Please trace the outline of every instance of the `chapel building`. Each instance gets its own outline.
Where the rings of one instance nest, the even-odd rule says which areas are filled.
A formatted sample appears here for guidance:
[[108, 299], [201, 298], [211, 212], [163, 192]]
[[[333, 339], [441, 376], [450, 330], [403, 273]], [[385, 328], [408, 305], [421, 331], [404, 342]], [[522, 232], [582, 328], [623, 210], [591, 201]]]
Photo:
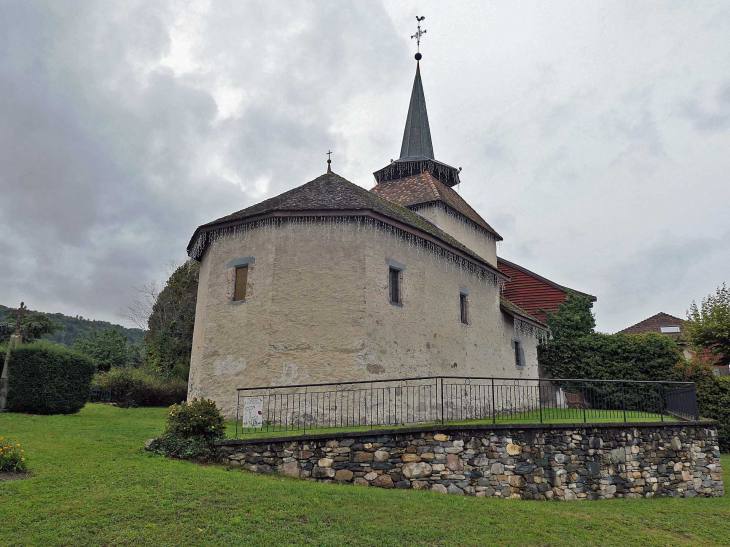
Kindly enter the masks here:
[[236, 388], [435, 376], [469, 376], [538, 379], [537, 344], [549, 331], [544, 323], [503, 296], [502, 290], [511, 277], [498, 266], [496, 245], [503, 238], [453, 189], [460, 181], [460, 170], [435, 159], [419, 65], [417, 67], [399, 159], [374, 172], [376, 186], [369, 192], [328, 169], [326, 174], [275, 197], [196, 228], [188, 247], [188, 255], [201, 263], [188, 396], [214, 399], [227, 416], [236, 416]]

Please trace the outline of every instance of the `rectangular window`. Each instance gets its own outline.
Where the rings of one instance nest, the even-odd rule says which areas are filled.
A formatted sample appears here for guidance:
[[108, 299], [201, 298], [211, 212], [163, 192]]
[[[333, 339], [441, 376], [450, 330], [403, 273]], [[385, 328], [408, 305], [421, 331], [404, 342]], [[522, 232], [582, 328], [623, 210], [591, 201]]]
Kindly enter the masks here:
[[466, 294], [460, 293], [460, 315], [461, 323], [465, 324], [469, 324], [468, 309], [468, 298]]
[[390, 302], [397, 304], [403, 303], [401, 301], [400, 273], [402, 273], [397, 269], [391, 267], [389, 270], [389, 284]]
[[246, 294], [247, 275], [248, 271], [248, 266], [241, 267], [237, 267], [235, 273], [235, 280], [234, 301], [245, 300]]
[[521, 358], [520, 350], [521, 348], [521, 342], [515, 339], [514, 343], [514, 347], [515, 365], [520, 368], [523, 364]]

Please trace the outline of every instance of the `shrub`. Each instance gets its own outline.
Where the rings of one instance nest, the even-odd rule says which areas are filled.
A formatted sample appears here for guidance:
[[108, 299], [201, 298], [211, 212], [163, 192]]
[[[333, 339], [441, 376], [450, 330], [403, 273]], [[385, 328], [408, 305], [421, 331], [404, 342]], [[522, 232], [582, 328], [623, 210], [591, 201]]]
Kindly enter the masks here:
[[684, 360], [675, 367], [676, 378], [681, 381], [690, 381], [695, 382], [700, 417], [719, 421], [718, 429], [720, 449], [724, 451], [730, 451], [730, 376], [719, 377], [714, 375], [710, 362], [700, 356], [696, 356], [689, 360]]
[[112, 401], [123, 407], [168, 406], [185, 400], [187, 396], [187, 382], [178, 379], [168, 378], [139, 369], [128, 367], [115, 367], [111, 371], [97, 374], [94, 382], [99, 388], [112, 390]]
[[670, 337], [656, 333], [651, 333], [638, 335], [618, 334], [613, 335], [594, 333], [589, 335], [573, 339], [550, 340], [538, 346], [538, 357], [541, 368], [551, 378], [580, 378], [603, 379], [646, 380], [660, 381], [674, 379], [674, 368], [682, 359], [676, 344]]
[[194, 398], [191, 403], [184, 402], [171, 406], [168, 414], [166, 429], [162, 436], [155, 440], [150, 447], [153, 451], [163, 455], [184, 459], [193, 459], [210, 461], [218, 459], [219, 453], [213, 443], [225, 437], [225, 421], [216, 405], [212, 400], [198, 399]]
[[66, 414], [78, 412], [86, 403], [90, 395], [90, 387], [95, 368], [94, 363], [87, 357], [74, 351], [45, 342], [37, 342], [33, 344], [23, 345], [11, 351], [8, 363], [8, 383], [7, 408], [12, 411], [45, 414]]
[[11, 472], [22, 473], [27, 471], [27, 464], [25, 452], [20, 443], [14, 443], [10, 440], [0, 436], [0, 472]]

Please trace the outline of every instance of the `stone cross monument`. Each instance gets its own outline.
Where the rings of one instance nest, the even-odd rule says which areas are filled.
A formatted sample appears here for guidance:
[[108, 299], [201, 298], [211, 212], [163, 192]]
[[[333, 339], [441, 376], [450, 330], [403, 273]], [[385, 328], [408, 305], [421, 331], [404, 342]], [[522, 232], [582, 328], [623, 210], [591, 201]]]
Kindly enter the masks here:
[[8, 379], [8, 370], [10, 354], [13, 349], [19, 347], [22, 342], [22, 319], [27, 310], [27, 309], [22, 301], [17, 313], [15, 333], [11, 335], [7, 351], [0, 375], [0, 411], [2, 411], [6, 408]]

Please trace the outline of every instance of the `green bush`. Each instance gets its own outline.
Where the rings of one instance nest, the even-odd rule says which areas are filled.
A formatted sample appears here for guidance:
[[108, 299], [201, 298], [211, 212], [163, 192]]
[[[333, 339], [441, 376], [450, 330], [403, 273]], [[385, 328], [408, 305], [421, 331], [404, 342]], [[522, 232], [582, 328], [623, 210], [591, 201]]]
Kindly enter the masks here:
[[670, 337], [657, 333], [651, 333], [638, 335], [620, 334], [613, 335], [595, 333], [574, 339], [550, 340], [538, 346], [538, 358], [542, 371], [552, 378], [573, 378], [643, 380], [663, 381], [673, 379], [675, 366], [682, 360], [678, 347]]
[[177, 379], [164, 377], [156, 374], [152, 374], [140, 368], [122, 367], [115, 367], [110, 371], [97, 374], [95, 378], [95, 383], [99, 388], [112, 390], [112, 401], [123, 407], [169, 406], [185, 400], [187, 396], [187, 382]]
[[86, 403], [90, 395], [90, 386], [96, 366], [91, 359], [74, 351], [45, 342], [37, 342], [32, 344], [23, 345], [11, 351], [8, 363], [8, 383], [7, 406], [9, 411], [45, 414], [66, 414], [78, 412]]
[[27, 463], [24, 449], [20, 443], [16, 443], [4, 437], [0, 437], [0, 472], [12, 472], [21, 473], [27, 471]]
[[193, 459], [210, 461], [218, 459], [219, 452], [213, 443], [225, 437], [225, 421], [214, 401], [196, 398], [190, 403], [184, 402], [180, 404], [171, 406], [168, 414], [166, 429], [162, 436], [155, 440], [151, 445], [151, 449], [159, 454], [184, 459]]
[[[657, 333], [650, 333], [641, 335], [592, 333], [586, 336], [547, 341], [538, 346], [538, 359], [542, 373], [552, 378], [579, 379], [665, 381], [674, 380], [674, 366], [682, 360], [678, 346], [670, 337]], [[612, 383], [582, 383], [554, 382], [557, 386], [593, 401], [599, 401], [603, 408], [636, 410], [640, 409], [647, 412], [658, 412], [662, 410], [660, 393], [661, 387], [648, 384], [633, 385]]]
[[730, 451], [730, 377], [726, 376], [722, 377], [715, 376], [711, 365], [704, 359], [700, 357], [695, 357], [690, 360], [684, 360], [675, 367], [676, 379], [682, 381], [690, 381], [695, 382], [699, 412], [702, 418], [719, 420], [718, 430], [720, 449], [724, 452]]

